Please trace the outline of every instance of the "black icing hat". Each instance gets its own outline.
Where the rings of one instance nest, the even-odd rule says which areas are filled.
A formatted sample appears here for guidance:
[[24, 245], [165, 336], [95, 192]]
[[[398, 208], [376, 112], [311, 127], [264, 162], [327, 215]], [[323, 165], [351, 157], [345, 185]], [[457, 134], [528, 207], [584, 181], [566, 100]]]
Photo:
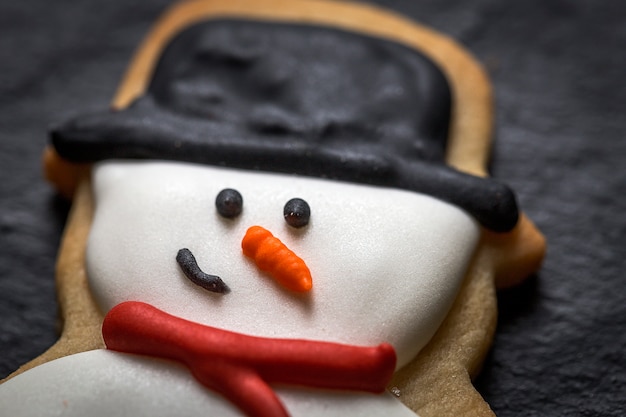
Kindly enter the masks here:
[[197, 24], [186, 29], [171, 41], [160, 58], [146, 93], [125, 109], [78, 117], [59, 126], [51, 131], [53, 145], [60, 156], [74, 162], [93, 162], [110, 158], [165, 159], [237, 168], [290, 173], [405, 189], [425, 193], [457, 205], [470, 213], [484, 226], [495, 231], [511, 231], [519, 218], [514, 193], [507, 187], [491, 179], [465, 174], [446, 165], [444, 161], [451, 107], [450, 90], [445, 77], [431, 61], [415, 50], [391, 41], [324, 27], [239, 20], [217, 20]]

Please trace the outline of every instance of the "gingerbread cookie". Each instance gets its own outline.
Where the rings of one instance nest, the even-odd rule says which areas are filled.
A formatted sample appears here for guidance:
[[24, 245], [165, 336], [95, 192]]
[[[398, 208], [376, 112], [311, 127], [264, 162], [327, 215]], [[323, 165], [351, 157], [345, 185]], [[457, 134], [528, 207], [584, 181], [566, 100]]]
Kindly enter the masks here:
[[[491, 343], [496, 319], [495, 288], [515, 284], [539, 268], [545, 247], [542, 236], [518, 209], [512, 190], [484, 175], [492, 123], [489, 84], [481, 68], [463, 49], [443, 35], [373, 6], [321, 1], [195, 1], [176, 4], [156, 25], [136, 55], [113, 102], [114, 111], [82, 116], [55, 127], [46, 157], [47, 175], [60, 191], [74, 200], [59, 258], [57, 280], [65, 327], [59, 342], [39, 358], [21, 368], [0, 387], [0, 403], [26, 416], [62, 410], [70, 415], [127, 415], [316, 416], [324, 415], [391, 416], [493, 415], [471, 383]], [[37, 400], [22, 405], [11, 401], [27, 388], [38, 392]]]

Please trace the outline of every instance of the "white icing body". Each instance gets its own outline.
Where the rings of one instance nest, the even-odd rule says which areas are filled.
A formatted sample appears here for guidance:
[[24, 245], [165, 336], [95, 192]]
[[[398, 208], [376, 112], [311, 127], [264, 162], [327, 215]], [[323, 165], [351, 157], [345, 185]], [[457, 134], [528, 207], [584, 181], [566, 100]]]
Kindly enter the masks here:
[[[397, 349], [398, 368], [409, 362], [430, 339], [443, 320], [455, 298], [479, 238], [479, 226], [466, 212], [445, 202], [413, 192], [316, 179], [168, 162], [112, 162], [99, 163], [93, 170], [96, 210], [87, 250], [87, 270], [92, 291], [103, 312], [126, 300], [144, 301], [171, 314], [208, 325], [257, 336], [331, 341], [366, 346], [389, 342]], [[41, 378], [28, 375], [54, 372], [54, 378], [74, 379], [77, 366], [89, 381], [114, 381], [124, 387], [118, 394], [128, 399], [126, 387], [132, 387], [133, 398], [152, 397], [150, 416], [165, 408], [164, 415], [229, 415], [240, 415], [218, 396], [198, 386], [188, 390], [190, 376], [176, 365], [149, 365], [150, 360], [133, 358], [128, 371], [120, 371], [128, 360], [110, 352], [93, 352], [74, 356], [38, 368], [12, 380], [0, 389], [0, 405], [8, 396], [6, 387], [25, 378]], [[264, 226], [306, 262], [313, 276], [313, 288], [309, 294], [295, 294], [280, 286], [242, 254], [241, 241], [247, 229], [254, 225]], [[332, 415], [327, 408], [329, 400], [338, 415], [399, 416], [413, 415], [388, 394], [328, 393], [279, 389], [279, 394], [294, 416]], [[220, 276], [231, 289], [230, 294], [212, 294], [188, 281], [175, 260], [180, 248], [190, 248], [203, 271]], [[215, 196], [224, 188], [234, 188], [244, 196], [243, 213], [233, 221], [220, 217], [215, 206]], [[299, 230], [288, 226], [283, 217], [283, 205], [294, 196], [306, 200], [311, 208], [311, 224]], [[90, 393], [81, 398], [83, 379], [71, 393], [75, 401], [86, 406]], [[182, 390], [186, 399], [177, 401], [175, 414], [163, 404]], [[353, 411], [361, 401], [363, 414]]]

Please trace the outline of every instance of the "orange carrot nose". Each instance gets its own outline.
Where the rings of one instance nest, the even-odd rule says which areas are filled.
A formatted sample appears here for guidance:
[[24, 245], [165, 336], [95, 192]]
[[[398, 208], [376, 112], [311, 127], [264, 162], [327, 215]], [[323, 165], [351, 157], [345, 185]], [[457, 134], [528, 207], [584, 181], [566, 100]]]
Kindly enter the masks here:
[[304, 292], [309, 291], [312, 287], [312, 279], [311, 274], [304, 261], [293, 252], [284, 244], [267, 230], [259, 226], [252, 226], [247, 231], [242, 241], [243, 254], [253, 259], [260, 270], [267, 272], [282, 285], [290, 290], [298, 292]]

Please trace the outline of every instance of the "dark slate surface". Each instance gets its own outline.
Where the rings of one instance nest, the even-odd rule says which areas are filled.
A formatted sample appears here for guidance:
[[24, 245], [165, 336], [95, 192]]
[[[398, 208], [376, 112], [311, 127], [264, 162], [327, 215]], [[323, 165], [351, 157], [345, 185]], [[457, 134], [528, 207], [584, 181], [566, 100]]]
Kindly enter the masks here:
[[[542, 271], [523, 286], [500, 293], [500, 321], [495, 345], [476, 384], [499, 416], [621, 416], [626, 415], [626, 290], [623, 270], [626, 266], [626, 195], [626, 123], [623, 112], [626, 101], [625, 5], [619, 1], [530, 0], [521, 2], [432, 0], [415, 2], [387, 1], [388, 5], [460, 40], [487, 66], [496, 90], [497, 125], [492, 172], [495, 177], [509, 183], [518, 193], [521, 206], [546, 234], [550, 250]], [[101, 109], [108, 102], [137, 43], [168, 2], [163, 0], [141, 1], [29, 0], [13, 2], [0, 1], [0, 248], [0, 378], [43, 351], [56, 340], [56, 309], [53, 276], [54, 260], [68, 207], [41, 179], [40, 155], [48, 125], [81, 111]]]

